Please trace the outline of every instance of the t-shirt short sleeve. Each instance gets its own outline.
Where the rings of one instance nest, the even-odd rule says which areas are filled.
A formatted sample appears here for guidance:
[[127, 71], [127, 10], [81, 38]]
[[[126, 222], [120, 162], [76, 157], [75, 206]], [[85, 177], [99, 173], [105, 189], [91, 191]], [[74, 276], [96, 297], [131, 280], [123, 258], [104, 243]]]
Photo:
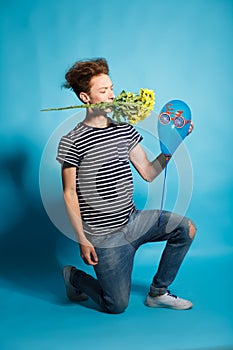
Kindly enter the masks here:
[[79, 165], [79, 156], [77, 148], [73, 140], [66, 136], [63, 136], [60, 141], [58, 146], [58, 150], [56, 160], [64, 167], [73, 167], [71, 166], [78, 167]]
[[130, 133], [130, 139], [128, 145], [128, 151], [130, 152], [137, 144], [143, 140], [143, 138], [133, 126], [131, 126]]

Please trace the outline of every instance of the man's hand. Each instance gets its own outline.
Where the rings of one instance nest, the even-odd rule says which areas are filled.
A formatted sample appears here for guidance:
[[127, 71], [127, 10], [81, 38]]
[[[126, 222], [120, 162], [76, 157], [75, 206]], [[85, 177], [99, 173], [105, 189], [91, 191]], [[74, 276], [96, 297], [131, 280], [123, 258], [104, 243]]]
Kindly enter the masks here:
[[88, 241], [88, 243], [80, 244], [80, 254], [84, 262], [89, 265], [97, 265], [98, 263], [98, 257], [95, 250], [94, 246]]
[[194, 125], [191, 121], [189, 129], [187, 136], [190, 134], [192, 133], [190, 132], [192, 132], [194, 128]]

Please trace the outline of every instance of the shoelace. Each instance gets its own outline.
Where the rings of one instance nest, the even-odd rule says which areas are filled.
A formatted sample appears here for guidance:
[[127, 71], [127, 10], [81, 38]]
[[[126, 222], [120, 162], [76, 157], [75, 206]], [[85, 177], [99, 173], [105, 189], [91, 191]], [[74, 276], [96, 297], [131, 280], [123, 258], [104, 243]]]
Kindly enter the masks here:
[[168, 289], [167, 294], [172, 297], [177, 299], [177, 296], [173, 294], [172, 294]]

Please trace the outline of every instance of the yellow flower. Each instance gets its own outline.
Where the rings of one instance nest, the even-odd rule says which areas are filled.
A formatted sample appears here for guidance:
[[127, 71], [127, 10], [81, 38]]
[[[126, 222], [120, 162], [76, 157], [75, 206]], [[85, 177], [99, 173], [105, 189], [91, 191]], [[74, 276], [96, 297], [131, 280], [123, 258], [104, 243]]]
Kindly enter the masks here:
[[86, 104], [77, 106], [73, 106], [57, 108], [45, 109], [41, 111], [62, 110], [76, 108], [96, 108], [105, 110], [111, 108], [112, 118], [117, 120], [119, 122], [125, 121], [131, 124], [136, 124], [144, 119], [149, 116], [154, 107], [155, 101], [155, 96], [154, 91], [149, 89], [141, 88], [139, 94], [128, 92], [123, 91], [111, 102], [103, 102], [95, 104]]
[[139, 94], [128, 92], [123, 91], [115, 98], [115, 102], [119, 108], [112, 109], [113, 113], [112, 117], [120, 121], [122, 117], [123, 119], [131, 124], [136, 124], [140, 121], [144, 120], [150, 114], [154, 107], [155, 101], [155, 95], [153, 90], [150, 90], [141, 88]]
[[145, 119], [150, 113], [153, 110], [155, 101], [155, 97], [154, 92], [153, 90], [143, 89], [141, 87], [140, 92], [140, 98], [141, 104], [138, 111], [137, 116], [129, 116], [129, 122], [134, 124]]

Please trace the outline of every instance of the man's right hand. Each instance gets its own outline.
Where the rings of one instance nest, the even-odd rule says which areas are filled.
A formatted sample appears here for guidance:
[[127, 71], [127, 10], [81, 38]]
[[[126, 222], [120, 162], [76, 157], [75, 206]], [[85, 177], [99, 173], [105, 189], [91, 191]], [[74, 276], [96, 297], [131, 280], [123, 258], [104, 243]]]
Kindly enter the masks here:
[[89, 265], [93, 265], [93, 266], [98, 264], [98, 257], [95, 250], [94, 246], [88, 241], [88, 243], [81, 244], [81, 243], [79, 244], [80, 248], [80, 254], [84, 262]]

